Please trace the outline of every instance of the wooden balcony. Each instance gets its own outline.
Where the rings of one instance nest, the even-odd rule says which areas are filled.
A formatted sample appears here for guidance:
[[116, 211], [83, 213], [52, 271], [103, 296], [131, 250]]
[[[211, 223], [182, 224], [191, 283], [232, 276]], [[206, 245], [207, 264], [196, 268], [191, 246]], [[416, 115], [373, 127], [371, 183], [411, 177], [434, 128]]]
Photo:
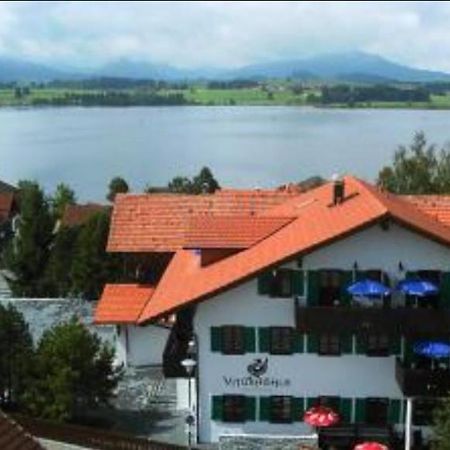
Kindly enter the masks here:
[[396, 379], [404, 395], [410, 397], [428, 397], [426, 396], [437, 397], [447, 396], [450, 391], [450, 369], [430, 368], [414, 368], [406, 366], [400, 359], [397, 359], [396, 364]]
[[418, 308], [401, 308], [351, 307], [339, 306], [335, 307], [307, 306], [297, 306], [296, 315], [297, 328], [304, 333], [349, 333], [353, 334], [368, 333], [388, 333], [393, 336], [402, 336], [414, 338], [444, 338], [450, 336], [450, 310], [442, 310]]

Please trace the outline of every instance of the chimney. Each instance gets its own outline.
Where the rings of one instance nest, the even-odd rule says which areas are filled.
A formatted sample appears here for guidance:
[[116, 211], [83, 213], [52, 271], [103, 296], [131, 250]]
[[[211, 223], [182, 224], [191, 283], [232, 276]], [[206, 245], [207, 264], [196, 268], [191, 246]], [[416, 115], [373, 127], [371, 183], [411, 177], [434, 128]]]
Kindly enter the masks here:
[[343, 179], [339, 177], [340, 176], [336, 174], [332, 176], [333, 186], [333, 195], [332, 204], [335, 205], [342, 203], [345, 197], [345, 184]]

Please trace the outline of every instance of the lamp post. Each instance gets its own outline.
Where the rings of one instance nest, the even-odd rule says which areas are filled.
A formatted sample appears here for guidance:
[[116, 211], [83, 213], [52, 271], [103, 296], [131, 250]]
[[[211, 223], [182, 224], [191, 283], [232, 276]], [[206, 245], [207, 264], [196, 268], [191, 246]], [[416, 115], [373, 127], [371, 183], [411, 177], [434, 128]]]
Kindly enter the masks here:
[[188, 405], [189, 413], [186, 419], [186, 423], [188, 430], [188, 448], [191, 449], [192, 439], [192, 427], [195, 422], [195, 418], [193, 414], [192, 401], [192, 391], [191, 387], [192, 377], [197, 363], [194, 357], [196, 353], [196, 344], [194, 340], [190, 340], [188, 344], [187, 353], [187, 358], [180, 362], [184, 368], [188, 377]]

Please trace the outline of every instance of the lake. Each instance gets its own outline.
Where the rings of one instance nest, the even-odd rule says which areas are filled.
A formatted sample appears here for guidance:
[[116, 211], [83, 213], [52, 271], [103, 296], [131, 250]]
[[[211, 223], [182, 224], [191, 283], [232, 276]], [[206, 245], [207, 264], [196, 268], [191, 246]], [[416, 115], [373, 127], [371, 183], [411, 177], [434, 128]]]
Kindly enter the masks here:
[[162, 185], [175, 175], [193, 175], [204, 165], [210, 166], [222, 186], [249, 187], [268, 187], [302, 179], [317, 174], [328, 177], [335, 173], [350, 173], [373, 180], [381, 166], [391, 161], [392, 155], [399, 144], [409, 143], [415, 130], [424, 130], [430, 140], [441, 145], [450, 139], [450, 111], [421, 110], [319, 109], [304, 107], [141, 107], [119, 108], [69, 108], [0, 109], [0, 179], [14, 183], [20, 178], [35, 178], [48, 189], [53, 189], [58, 182], [67, 182], [75, 189], [81, 201], [92, 200], [103, 201], [109, 180], [117, 174], [127, 179], [134, 191], [141, 191], [146, 184]]

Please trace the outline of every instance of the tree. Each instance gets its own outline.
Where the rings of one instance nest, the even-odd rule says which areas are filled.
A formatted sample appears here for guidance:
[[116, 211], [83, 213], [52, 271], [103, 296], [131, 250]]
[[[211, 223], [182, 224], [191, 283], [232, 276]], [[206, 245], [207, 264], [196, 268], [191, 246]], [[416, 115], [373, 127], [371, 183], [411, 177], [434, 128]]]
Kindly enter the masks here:
[[19, 184], [19, 194], [20, 216], [17, 234], [11, 242], [6, 252], [5, 258], [6, 266], [14, 273], [15, 277], [11, 284], [14, 295], [33, 297], [40, 297], [45, 295], [45, 290], [42, 282], [42, 278], [48, 258], [50, 245], [53, 235], [53, 223], [50, 212], [49, 203], [40, 187], [36, 182], [22, 180]]
[[169, 191], [175, 193], [193, 194], [193, 186], [192, 182], [189, 178], [180, 176], [177, 176], [172, 179], [168, 184]]
[[123, 178], [119, 177], [114, 177], [110, 182], [108, 187], [108, 191], [107, 198], [110, 202], [114, 202], [114, 201], [116, 194], [121, 193], [126, 193], [130, 190], [128, 184]]
[[56, 219], [60, 219], [62, 216], [67, 205], [76, 203], [76, 198], [75, 193], [67, 184], [61, 183], [57, 185], [57, 187], [52, 199], [51, 198], [52, 213]]
[[61, 421], [72, 419], [87, 409], [108, 403], [121, 376], [121, 370], [113, 366], [114, 350], [108, 345], [103, 343], [95, 333], [91, 333], [74, 318], [68, 323], [59, 325], [45, 332], [37, 349], [34, 367], [35, 376], [24, 396], [25, 404], [28, 410], [32, 415], [54, 420]]
[[33, 358], [33, 345], [31, 335], [22, 314], [17, 311], [10, 303], [5, 307], [0, 304], [0, 404], [7, 407], [16, 406], [21, 403], [22, 397], [27, 387]]
[[431, 194], [450, 193], [450, 154], [448, 149], [442, 148], [440, 152], [437, 152], [436, 146], [428, 143], [423, 132], [417, 132], [414, 136], [413, 140], [409, 147], [400, 146], [395, 153], [392, 166], [385, 166], [379, 173], [377, 182], [379, 186], [391, 192], [402, 194]]
[[450, 396], [441, 401], [437, 407], [434, 412], [434, 435], [432, 447], [433, 450], [450, 450]]
[[214, 177], [211, 171], [208, 167], [203, 167], [200, 171], [198, 175], [194, 177], [192, 183], [193, 189], [193, 193], [197, 194], [204, 193], [213, 193], [217, 190], [220, 189], [220, 185]]
[[71, 271], [72, 291], [76, 294], [89, 299], [98, 299], [102, 291], [104, 284], [111, 281], [116, 281], [121, 271], [121, 257], [115, 254], [106, 253], [106, 245], [108, 236], [110, 220], [110, 216], [109, 212], [102, 212], [93, 216], [89, 220], [82, 228], [79, 233], [75, 246]]
[[71, 294], [72, 290], [72, 286], [71, 269], [78, 237], [81, 231], [81, 227], [69, 227], [63, 226], [58, 231], [54, 239], [44, 276], [44, 285], [47, 297], [64, 297]]

